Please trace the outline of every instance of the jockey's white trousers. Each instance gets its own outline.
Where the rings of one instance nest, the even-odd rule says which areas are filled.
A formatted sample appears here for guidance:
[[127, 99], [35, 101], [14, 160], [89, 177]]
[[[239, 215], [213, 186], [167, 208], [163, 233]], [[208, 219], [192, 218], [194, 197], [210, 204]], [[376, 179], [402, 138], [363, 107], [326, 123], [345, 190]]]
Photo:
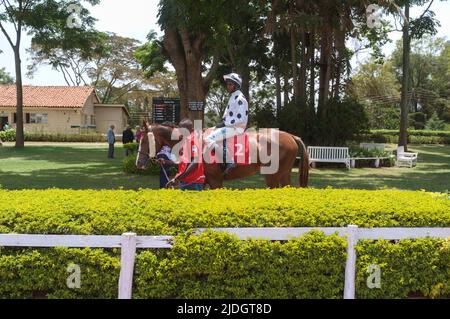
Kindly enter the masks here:
[[[212, 131], [205, 139], [207, 149], [211, 149], [216, 148], [214, 149], [222, 150], [222, 144], [219, 144], [219, 142], [223, 142], [224, 140], [229, 139], [235, 136], [244, 134], [246, 128], [236, 127], [224, 127], [222, 128], [217, 128]], [[227, 163], [234, 163], [233, 156], [227, 152]]]
[[212, 147], [214, 144], [224, 140], [227, 139], [234, 137], [234, 136], [243, 134], [245, 132], [245, 128], [237, 127], [225, 127], [221, 128], [217, 128], [212, 131], [205, 139], [205, 141], [208, 147]]

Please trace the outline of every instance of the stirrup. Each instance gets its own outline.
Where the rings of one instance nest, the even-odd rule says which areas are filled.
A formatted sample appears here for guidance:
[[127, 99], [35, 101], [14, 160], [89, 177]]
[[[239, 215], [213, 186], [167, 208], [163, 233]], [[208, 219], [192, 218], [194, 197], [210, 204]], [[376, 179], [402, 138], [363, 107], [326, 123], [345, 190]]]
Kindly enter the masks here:
[[230, 164], [226, 164], [226, 167], [223, 173], [223, 176], [225, 176], [229, 174], [233, 169], [237, 167], [237, 164], [235, 163], [228, 163]]

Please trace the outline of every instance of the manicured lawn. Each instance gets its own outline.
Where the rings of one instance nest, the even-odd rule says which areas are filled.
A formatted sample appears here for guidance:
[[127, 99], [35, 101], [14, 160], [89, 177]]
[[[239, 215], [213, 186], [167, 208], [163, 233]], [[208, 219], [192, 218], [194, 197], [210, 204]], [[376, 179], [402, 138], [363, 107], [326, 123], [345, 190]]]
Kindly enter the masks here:
[[[116, 160], [107, 160], [107, 145], [101, 144], [42, 144], [28, 143], [25, 149], [17, 150], [10, 143], [0, 148], [0, 185], [5, 189], [41, 189], [54, 188], [91, 189], [118, 189], [158, 188], [160, 178], [151, 176], [136, 176], [123, 173], [122, 168], [123, 150], [120, 144], [116, 147]], [[355, 169], [348, 171], [344, 169], [312, 169], [310, 187], [323, 188], [330, 186], [334, 188], [346, 188], [369, 189], [392, 188], [411, 190], [424, 189], [428, 191], [447, 192], [450, 188], [450, 146], [412, 146], [411, 150], [419, 152], [419, 164], [415, 169], [401, 168], [387, 168], [377, 169], [373, 168]], [[229, 188], [265, 188], [264, 177], [258, 175], [250, 178], [226, 183]], [[296, 172], [293, 176], [293, 184], [298, 186], [298, 175]]]

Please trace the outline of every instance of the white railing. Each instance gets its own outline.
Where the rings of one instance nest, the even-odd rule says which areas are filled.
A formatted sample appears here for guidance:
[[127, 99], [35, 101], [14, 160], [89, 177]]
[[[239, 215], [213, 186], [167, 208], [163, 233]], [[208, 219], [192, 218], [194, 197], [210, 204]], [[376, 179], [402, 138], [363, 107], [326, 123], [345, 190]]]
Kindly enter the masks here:
[[172, 236], [137, 236], [133, 233], [126, 233], [121, 236], [100, 236], [66, 235], [31, 235], [9, 234], [0, 234], [0, 246], [11, 247], [35, 247], [39, 248], [46, 247], [95, 248], [121, 248], [121, 265], [119, 281], [119, 299], [131, 299], [132, 295], [132, 285], [134, 269], [134, 262], [136, 249], [153, 249], [172, 248], [171, 244]]
[[[358, 228], [358, 226], [351, 225], [343, 228], [219, 228], [211, 230], [230, 233], [238, 236], [241, 240], [254, 239], [260, 239], [278, 241], [287, 241], [301, 236], [313, 230], [321, 231], [328, 235], [336, 234], [341, 237], [347, 237], [347, 257], [345, 273], [344, 299], [355, 299], [356, 258], [356, 247], [358, 240], [393, 240], [427, 238], [450, 238], [450, 228]], [[61, 235], [34, 235], [0, 234], [0, 246], [11, 247], [49, 247], [94, 248], [121, 248], [121, 267], [119, 281], [119, 299], [132, 299], [132, 287], [136, 249], [166, 249], [172, 247], [172, 236], [138, 236], [133, 233], [127, 233], [120, 236], [83, 236]], [[207, 229], [199, 229], [199, 234]]]

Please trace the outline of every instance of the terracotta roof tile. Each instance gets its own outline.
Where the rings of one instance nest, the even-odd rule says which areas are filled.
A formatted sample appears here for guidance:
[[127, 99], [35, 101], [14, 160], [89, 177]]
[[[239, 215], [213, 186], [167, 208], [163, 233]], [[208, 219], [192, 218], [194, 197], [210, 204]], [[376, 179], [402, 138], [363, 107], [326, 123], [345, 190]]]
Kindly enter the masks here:
[[[63, 108], [82, 108], [86, 102], [86, 101], [95, 89], [94, 87], [90, 86], [75, 87], [59, 86], [23, 86], [24, 107], [40, 107]], [[0, 107], [16, 107], [16, 89], [15, 85], [0, 85]]]

